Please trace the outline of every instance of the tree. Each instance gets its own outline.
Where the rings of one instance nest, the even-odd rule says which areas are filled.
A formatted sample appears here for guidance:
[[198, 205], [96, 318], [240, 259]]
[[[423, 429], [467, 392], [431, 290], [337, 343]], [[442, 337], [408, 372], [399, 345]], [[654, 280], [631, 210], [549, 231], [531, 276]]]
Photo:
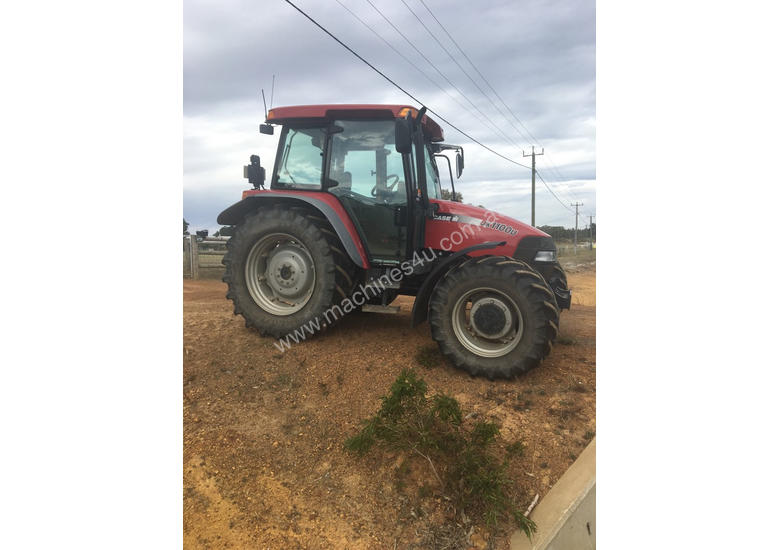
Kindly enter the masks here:
[[442, 198], [445, 200], [451, 200], [455, 202], [463, 202], [463, 197], [461, 193], [456, 191], [453, 196], [451, 191], [442, 188]]
[[185, 220], [187, 219], [183, 219], [183, 234], [185, 235], [189, 235], [188, 229], [189, 223]]

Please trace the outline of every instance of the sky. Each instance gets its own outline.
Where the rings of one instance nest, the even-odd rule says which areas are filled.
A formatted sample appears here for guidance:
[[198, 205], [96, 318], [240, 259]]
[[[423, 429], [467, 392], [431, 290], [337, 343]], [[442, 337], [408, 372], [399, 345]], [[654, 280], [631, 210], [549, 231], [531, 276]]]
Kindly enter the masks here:
[[[545, 150], [537, 159], [538, 172], [561, 202], [537, 178], [536, 199], [536, 225], [575, 226], [574, 203], [581, 202], [579, 227], [587, 225], [587, 215], [596, 215], [595, 2], [530, 0], [526, 2], [489, 0], [483, 2], [432, 0], [293, 0], [300, 8], [430, 108], [481, 143], [529, 167], [531, 145]], [[221, 210], [240, 200], [242, 191], [251, 187], [242, 176], [250, 154], [258, 154], [270, 176], [279, 135], [262, 135], [257, 128], [265, 119], [261, 88], [269, 104], [274, 77], [273, 106], [327, 103], [360, 103], [417, 104], [312, 24], [284, 0], [224, 1], [184, 0], [184, 151], [183, 206], [190, 229], [219, 229], [216, 218]], [[531, 171], [498, 157], [440, 121], [446, 142], [465, 146], [465, 171], [455, 185], [467, 201], [531, 223]], [[340, 2], [395, 48], [397, 53], [345, 9]], [[451, 35], [477, 69], [477, 73], [442, 28]], [[449, 176], [441, 184], [449, 189]]]

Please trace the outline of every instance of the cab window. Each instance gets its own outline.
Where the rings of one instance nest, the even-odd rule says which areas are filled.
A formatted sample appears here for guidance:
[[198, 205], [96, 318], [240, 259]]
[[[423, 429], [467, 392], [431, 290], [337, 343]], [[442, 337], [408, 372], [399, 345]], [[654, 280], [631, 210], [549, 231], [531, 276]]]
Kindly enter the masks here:
[[322, 156], [326, 135], [324, 128], [294, 128], [286, 127], [282, 136], [284, 145], [271, 186], [275, 188], [312, 189], [320, 189], [322, 174]]

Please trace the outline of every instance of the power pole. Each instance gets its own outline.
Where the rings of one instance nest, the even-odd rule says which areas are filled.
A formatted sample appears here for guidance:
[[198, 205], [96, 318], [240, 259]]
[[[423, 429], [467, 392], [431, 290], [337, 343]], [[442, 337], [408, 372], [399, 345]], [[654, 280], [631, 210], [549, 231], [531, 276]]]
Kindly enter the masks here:
[[532, 153], [527, 156], [523, 150], [523, 157], [528, 157], [529, 155], [532, 159], [532, 220], [532, 226], [535, 227], [535, 177], [536, 173], [535, 162], [535, 157], [538, 155], [544, 155], [544, 151], [543, 147], [541, 153], [536, 153], [534, 145], [532, 148]]
[[592, 228], [592, 224], [593, 226], [592, 220], [593, 216], [591, 214], [589, 217], [589, 249], [593, 250], [592, 249], [593, 247]]
[[575, 221], [574, 244], [574, 251], [576, 256], [577, 248], [577, 244], [578, 222], [578, 215], [579, 207], [584, 204], [581, 202], [575, 202], [570, 205], [575, 207]]

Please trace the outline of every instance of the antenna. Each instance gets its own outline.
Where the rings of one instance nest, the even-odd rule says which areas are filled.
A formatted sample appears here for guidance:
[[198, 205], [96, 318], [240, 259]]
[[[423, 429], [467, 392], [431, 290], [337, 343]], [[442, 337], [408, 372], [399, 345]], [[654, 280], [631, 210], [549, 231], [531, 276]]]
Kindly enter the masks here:
[[264, 91], [265, 90], [261, 89], [261, 92], [264, 105], [265, 114], [266, 120], [268, 117], [268, 115]]
[[273, 108], [274, 98], [275, 77], [275, 75], [276, 74], [272, 75], [272, 84], [270, 100], [270, 107]]

